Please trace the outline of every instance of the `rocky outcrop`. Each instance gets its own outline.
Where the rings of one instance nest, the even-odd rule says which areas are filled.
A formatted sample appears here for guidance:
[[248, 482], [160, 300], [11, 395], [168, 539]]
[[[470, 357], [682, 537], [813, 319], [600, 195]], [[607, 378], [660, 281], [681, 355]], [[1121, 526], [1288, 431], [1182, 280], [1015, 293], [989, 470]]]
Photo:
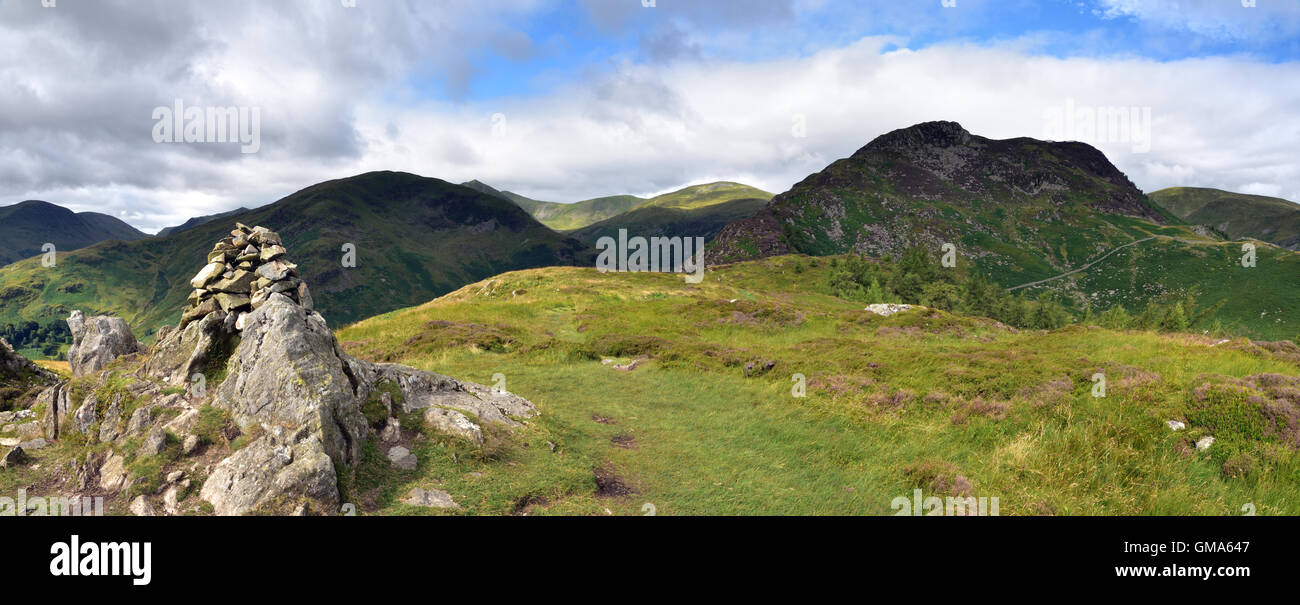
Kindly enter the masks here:
[[57, 381], [57, 375], [44, 369], [16, 352], [8, 342], [0, 337], [0, 429], [14, 420], [5, 416], [16, 416], [18, 412], [8, 412], [4, 410], [17, 410], [31, 403], [34, 395], [41, 389]]
[[55, 380], [55, 375], [39, 366], [16, 352], [10, 344], [4, 339], [0, 337], [0, 384], [8, 384], [21, 381], [25, 382], [32, 380], [49, 382]]
[[[460, 410], [461, 421], [447, 425], [472, 435], [482, 431], [461, 412], [470, 413], [481, 422], [519, 423], [515, 418], [533, 415], [536, 408], [521, 398], [443, 376], [393, 364], [372, 364], [345, 355], [323, 317], [312, 309], [307, 285], [296, 277], [296, 270], [276, 234], [260, 227], [249, 229], [241, 225], [215, 248], [207, 266], [195, 278], [196, 292], [180, 327], [160, 342], [145, 370], [170, 381], [180, 380], [197, 369], [219, 365], [226, 375], [213, 394], [212, 406], [228, 411], [240, 430], [257, 439], [217, 465], [201, 491], [201, 497], [212, 504], [217, 514], [242, 514], [270, 506], [330, 513], [338, 510], [339, 498], [336, 475], [339, 465], [357, 465], [365, 442], [376, 435], [361, 410], [368, 401], [385, 401], [390, 418], [383, 426], [401, 426], [394, 415], [430, 408]], [[228, 266], [219, 279], [217, 263]], [[240, 271], [257, 274], [253, 281]]]
[[[195, 473], [198, 496], [222, 516], [257, 512], [335, 514], [340, 510], [339, 474], [361, 462], [363, 445], [383, 431], [394, 466], [407, 471], [417, 470], [421, 461], [404, 446], [401, 418], [423, 415], [429, 427], [477, 443], [483, 442], [483, 422], [515, 426], [536, 412], [532, 404], [517, 396], [410, 367], [365, 362], [345, 355], [323, 317], [312, 308], [310, 294], [276, 233], [264, 228], [239, 226], [216, 245], [192, 283], [196, 288], [177, 328], [159, 331], [158, 342], [136, 366], [124, 365], [102, 372], [117, 357], [138, 352], [138, 345], [119, 318], [74, 316], [68, 320], [77, 337], [75, 371], [84, 378], [47, 387], [36, 400], [45, 407], [35, 435], [20, 431], [16, 439], [57, 438], [74, 435], [80, 440], [109, 445], [89, 452], [84, 461], [73, 464], [79, 489], [121, 494], [131, 493], [142, 485], [155, 485], [157, 490], [137, 497], [129, 508], [138, 514], [182, 514], [195, 506], [186, 472]], [[168, 479], [135, 477], [126, 457], [128, 445], [136, 458], [154, 456], [163, 463]], [[221, 416], [205, 415], [204, 405], [217, 410]], [[222, 459], [227, 443], [234, 451]]]
[[[879, 257], [896, 256], [912, 245], [936, 248], [944, 242], [972, 241], [972, 235], [987, 243], [969, 247], [968, 253], [997, 266], [1016, 266], [1026, 261], [1003, 250], [1007, 243], [1020, 249], [1045, 250], [1046, 259], [1063, 265], [1074, 258], [1051, 250], [1058, 242], [1044, 236], [1047, 226], [1068, 217], [1075, 224], [1105, 225], [1104, 215], [1129, 216], [1159, 224], [1167, 222], [1165, 215], [1098, 150], [1084, 143], [1043, 141], [1026, 138], [996, 140], [974, 135], [955, 122], [926, 122], [879, 136], [851, 156], [836, 161], [777, 196], [754, 216], [730, 223], [710, 242], [704, 257], [709, 265], [790, 253], [817, 255], [856, 253]], [[1012, 224], [988, 213], [994, 199], [1000, 212], [1017, 218]]]
[[74, 377], [92, 374], [101, 370], [118, 357], [131, 354], [145, 352], [145, 348], [133, 335], [129, 327], [123, 319], [109, 316], [95, 316], [87, 319], [81, 311], [77, 310], [72, 312], [67, 322], [72, 334], [73, 342], [67, 353], [67, 359]]
[[368, 428], [361, 410], [363, 386], [353, 373], [351, 359], [346, 359], [322, 316], [277, 293], [247, 317], [242, 340], [227, 363], [228, 376], [217, 389], [213, 405], [229, 411], [243, 430], [259, 425], [291, 427], [317, 439], [329, 457], [350, 464], [358, 461]]

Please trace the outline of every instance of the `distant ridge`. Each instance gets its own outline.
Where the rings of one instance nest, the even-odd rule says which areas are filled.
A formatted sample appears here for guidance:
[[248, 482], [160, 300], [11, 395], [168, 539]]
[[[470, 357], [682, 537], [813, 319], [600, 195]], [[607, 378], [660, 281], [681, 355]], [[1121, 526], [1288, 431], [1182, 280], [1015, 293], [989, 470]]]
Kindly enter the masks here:
[[188, 230], [198, 226], [215, 220], [222, 219], [248, 212], [249, 208], [241, 207], [237, 209], [221, 213], [210, 215], [191, 218], [181, 225], [165, 228], [159, 231], [156, 235], [161, 237]]
[[[629, 195], [617, 195], [595, 198], [572, 203], [560, 203], [534, 200], [508, 191], [500, 191], [476, 179], [462, 184], [470, 188], [514, 202], [544, 224], [559, 231], [573, 232], [639, 209], [660, 208], [691, 210], [743, 199], [768, 201], [772, 198], [772, 194], [744, 184], [724, 181], [689, 186], [672, 192], [648, 198]], [[667, 216], [675, 213], [650, 213], [659, 218], [651, 219], [662, 224]], [[646, 215], [641, 218], [634, 218], [634, 222], [642, 220]], [[711, 213], [717, 217], [721, 213]]]
[[102, 213], [88, 212], [77, 213], [52, 203], [36, 200], [28, 200], [10, 206], [0, 207], [0, 265], [5, 265], [41, 254], [44, 243], [53, 243], [59, 252], [70, 251], [108, 240], [134, 241], [148, 236], [144, 233], [114, 217]]
[[[189, 296], [196, 264], [202, 267], [214, 242], [233, 230], [235, 221], [273, 228], [294, 251], [300, 275], [311, 282], [314, 302], [334, 322], [344, 324], [394, 309], [422, 303], [472, 282], [520, 268], [594, 263], [594, 252], [587, 245], [547, 228], [513, 203], [441, 180], [400, 172], [372, 172], [312, 185], [275, 202], [232, 217], [210, 221], [169, 235], [130, 242], [105, 242], [60, 256], [57, 267], [44, 268], [33, 258], [0, 269], [0, 325], [9, 322], [62, 320], [74, 308], [93, 314], [105, 313], [123, 317], [146, 342], [159, 326], [176, 324]], [[355, 250], [355, 267], [342, 263], [346, 243]]]
[[1155, 202], [1188, 223], [1207, 226], [1235, 239], [1247, 237], [1269, 242], [1294, 251], [1300, 250], [1300, 205], [1285, 199], [1263, 196], [1235, 193], [1211, 188], [1173, 187], [1152, 192], [1148, 195]]

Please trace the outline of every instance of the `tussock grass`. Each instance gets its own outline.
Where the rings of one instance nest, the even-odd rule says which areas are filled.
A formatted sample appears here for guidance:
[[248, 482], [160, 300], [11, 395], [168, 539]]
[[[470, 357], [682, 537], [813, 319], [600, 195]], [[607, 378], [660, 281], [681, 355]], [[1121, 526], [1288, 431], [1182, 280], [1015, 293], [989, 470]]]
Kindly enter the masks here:
[[[467, 445], [429, 433], [415, 445], [421, 468], [373, 486], [371, 511], [420, 515], [399, 501], [414, 486], [436, 487], [452, 494], [466, 514], [642, 514], [642, 504], [653, 503], [658, 514], [891, 514], [890, 501], [919, 487], [929, 493], [999, 497], [1001, 514], [1240, 514], [1243, 503], [1253, 503], [1260, 514], [1300, 514], [1300, 457], [1292, 444], [1256, 429], [1249, 405], [1205, 411], [1194, 391], [1219, 376], [1234, 380], [1261, 374], [1298, 375], [1300, 367], [1283, 357], [1194, 335], [1109, 330], [1075, 325], [1051, 332], [1014, 330], [991, 320], [921, 310], [881, 318], [829, 293], [829, 262], [793, 256], [716, 267], [696, 286], [668, 274], [609, 274], [569, 267], [511, 272], [460, 289], [430, 303], [372, 318], [339, 331], [345, 349], [358, 356], [396, 361], [489, 385], [497, 372], [506, 375], [506, 388], [536, 403], [542, 413], [526, 427], [502, 435], [488, 457]], [[1093, 398], [1091, 376], [1099, 371], [1107, 376], [1107, 397]], [[1194, 440], [1208, 434], [1219, 440], [1208, 452], [1196, 452]], [[792, 397], [795, 373], [807, 380], [807, 397]], [[1186, 421], [1189, 430], [1173, 432], [1164, 425], [1170, 418]], [[643, 361], [629, 372], [613, 368], [634, 359]], [[621, 489], [609, 496], [611, 476]]]

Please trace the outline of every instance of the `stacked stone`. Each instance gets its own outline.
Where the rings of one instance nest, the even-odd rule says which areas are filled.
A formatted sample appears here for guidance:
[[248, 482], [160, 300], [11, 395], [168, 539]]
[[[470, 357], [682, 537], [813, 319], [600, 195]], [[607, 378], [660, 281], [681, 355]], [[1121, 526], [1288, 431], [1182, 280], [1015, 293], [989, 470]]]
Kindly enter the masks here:
[[229, 236], [216, 243], [208, 258], [208, 263], [190, 282], [195, 289], [188, 298], [190, 306], [182, 315], [180, 329], [193, 322], [215, 313], [221, 313], [221, 320], [237, 332], [243, 330], [245, 318], [248, 313], [259, 308], [274, 294], [280, 294], [309, 309], [313, 304], [307, 285], [298, 275], [297, 266], [285, 258], [286, 251], [278, 234], [264, 227], [250, 227], [236, 222], [236, 227]]

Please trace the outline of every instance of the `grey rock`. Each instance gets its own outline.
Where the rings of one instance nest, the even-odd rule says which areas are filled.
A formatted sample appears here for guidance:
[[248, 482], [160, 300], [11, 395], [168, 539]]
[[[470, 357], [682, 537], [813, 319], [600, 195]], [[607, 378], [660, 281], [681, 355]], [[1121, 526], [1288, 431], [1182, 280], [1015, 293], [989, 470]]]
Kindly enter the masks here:
[[1212, 436], [1205, 436], [1196, 442], [1196, 447], [1198, 451], [1203, 451], [1208, 450], [1212, 446], [1216, 439]]
[[165, 512], [169, 515], [176, 515], [180, 513], [179, 496], [183, 488], [174, 484], [166, 490], [163, 495], [163, 504]]
[[406, 448], [402, 446], [395, 446], [388, 450], [387, 456], [394, 467], [404, 470], [415, 470], [418, 465], [418, 459]]
[[386, 442], [393, 442], [400, 439], [400, 422], [397, 418], [389, 417], [385, 423], [384, 429], [381, 431], [380, 436], [381, 441]]
[[311, 295], [307, 284], [304, 282], [299, 284], [297, 292], [298, 293], [299, 303], [305, 308], [310, 309], [314, 309], [314, 300]]
[[402, 412], [409, 413], [434, 407], [454, 409], [471, 414], [481, 422], [491, 422], [514, 426], [522, 425], [516, 418], [526, 418], [536, 415], [537, 411], [534, 405], [526, 400], [511, 393], [429, 372], [395, 364], [371, 364], [354, 360], [353, 374], [363, 378], [362, 382], [367, 385], [378, 385], [386, 382], [396, 384], [402, 392]]
[[483, 444], [482, 429], [462, 413], [454, 410], [439, 408], [429, 408], [424, 415], [425, 423], [430, 427], [442, 433], [462, 438], [477, 444]]
[[152, 417], [153, 411], [158, 406], [152, 405], [146, 405], [138, 408], [133, 412], [128, 422], [126, 436], [133, 436], [142, 433], [148, 426]]
[[105, 412], [104, 418], [100, 425], [99, 440], [101, 443], [114, 441], [121, 436], [121, 408], [120, 399], [115, 397], [108, 407]]
[[137, 453], [140, 456], [152, 456], [161, 454], [166, 444], [166, 434], [161, 427], [154, 427], [147, 434]]
[[426, 489], [416, 487], [403, 502], [409, 505], [415, 506], [451, 509], [458, 509], [460, 507], [447, 492], [435, 489]]
[[41, 383], [50, 384], [56, 382], [57, 378], [56, 374], [45, 369], [17, 353], [5, 339], [0, 338], [0, 376], [14, 376], [29, 375], [34, 383]]
[[322, 510], [338, 510], [339, 495], [334, 467], [321, 442], [312, 435], [299, 442], [289, 445], [293, 453], [289, 462], [275, 452], [278, 448], [286, 446], [273, 435], [265, 435], [253, 443], [246, 445], [233, 455], [217, 464], [201, 489], [200, 497], [213, 505], [216, 515], [239, 515], [254, 511], [282, 496], [306, 499], [316, 503]]
[[137, 516], [156, 516], [156, 511], [154, 508], [144, 496], [140, 495], [135, 498], [131, 503], [129, 507], [130, 512]]
[[289, 277], [296, 268], [296, 265], [279, 260], [274, 260], [261, 265], [256, 271], [257, 275], [273, 281], [279, 281]]
[[190, 285], [197, 289], [202, 288], [207, 284], [225, 272], [226, 266], [224, 262], [217, 261], [213, 261], [202, 268], [190, 281]]
[[333, 335], [320, 315], [273, 295], [261, 308], [249, 314], [242, 339], [227, 364], [227, 377], [217, 389], [212, 405], [229, 411], [242, 429], [261, 424], [305, 431], [318, 437], [327, 455], [348, 465], [360, 461], [361, 449], [370, 428], [360, 410], [362, 398], [358, 396], [359, 385]]
[[228, 312], [250, 306], [251, 302], [249, 296], [242, 294], [236, 294], [221, 292], [215, 295], [215, 299], [219, 307], [224, 311]]
[[127, 323], [122, 318], [106, 316], [97, 316], [86, 319], [80, 311], [73, 311], [71, 317], [67, 320], [72, 333], [73, 343], [66, 354], [73, 376], [77, 377], [98, 372], [120, 356], [144, 352], [145, 348], [133, 335]]
[[99, 471], [100, 478], [99, 487], [105, 491], [114, 492], [125, 488], [128, 472], [125, 466], [125, 458], [119, 454], [113, 453], [107, 457]]
[[216, 303], [212, 302], [212, 311], [204, 315], [198, 320], [168, 334], [166, 340], [160, 340], [154, 347], [143, 369], [143, 375], [175, 385], [188, 386], [191, 375], [197, 373], [220, 355], [221, 351], [229, 349], [235, 336], [223, 330], [225, 315], [216, 310]]
[[36, 398], [36, 405], [45, 405], [45, 412], [40, 422], [41, 433], [49, 440], [57, 439], [62, 429], [68, 424], [67, 420], [72, 414], [70, 399], [67, 382], [60, 382], [41, 391]]
[[28, 441], [22, 442], [16, 447], [18, 447], [25, 451], [37, 451], [48, 447], [49, 443], [43, 438], [38, 437], [38, 438]]
[[21, 446], [16, 446], [5, 452], [3, 456], [0, 456], [0, 468], [11, 468], [21, 464], [25, 461], [27, 456]]
[[179, 435], [193, 433], [197, 425], [199, 417], [199, 408], [184, 408], [182, 412], [175, 418], [164, 424], [164, 429]]
[[1182, 430], [1186, 428], [1186, 426], [1183, 422], [1175, 420], [1169, 420], [1166, 424], [1171, 430], [1176, 431]]
[[189, 435], [182, 441], [182, 453], [187, 456], [192, 455], [198, 448], [200, 441], [198, 436], [194, 435]]
[[279, 258], [285, 254], [286, 250], [282, 246], [276, 245], [270, 245], [260, 251], [260, 260], [264, 261], [271, 261]]

